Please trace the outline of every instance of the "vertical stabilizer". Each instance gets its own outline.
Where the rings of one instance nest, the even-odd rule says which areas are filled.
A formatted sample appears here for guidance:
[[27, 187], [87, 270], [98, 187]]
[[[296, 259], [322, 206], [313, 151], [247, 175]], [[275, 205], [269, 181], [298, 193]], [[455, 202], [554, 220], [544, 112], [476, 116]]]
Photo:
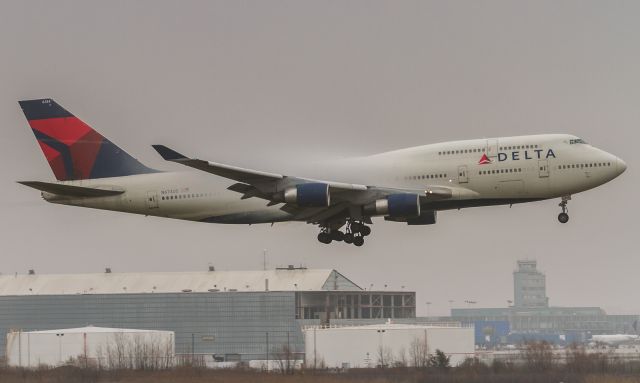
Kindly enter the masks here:
[[40, 146], [57, 179], [61, 181], [125, 176], [157, 172], [141, 163], [79, 119], [51, 99], [21, 100], [19, 103]]

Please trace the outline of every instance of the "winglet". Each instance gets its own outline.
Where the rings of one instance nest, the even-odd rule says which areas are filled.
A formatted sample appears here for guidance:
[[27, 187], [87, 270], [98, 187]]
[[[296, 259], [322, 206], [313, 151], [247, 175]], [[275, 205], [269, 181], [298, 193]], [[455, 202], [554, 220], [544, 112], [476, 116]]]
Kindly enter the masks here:
[[186, 159], [187, 157], [163, 145], [152, 145], [153, 148], [161, 155], [164, 160], [169, 161], [173, 161], [177, 160]]

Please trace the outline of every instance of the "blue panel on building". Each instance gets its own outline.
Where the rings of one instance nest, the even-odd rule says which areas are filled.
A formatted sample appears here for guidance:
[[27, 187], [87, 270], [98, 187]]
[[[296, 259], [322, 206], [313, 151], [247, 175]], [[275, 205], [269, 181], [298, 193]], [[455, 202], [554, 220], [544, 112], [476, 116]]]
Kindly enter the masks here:
[[475, 333], [475, 341], [476, 345], [493, 345], [501, 343], [505, 343], [506, 339], [510, 331], [510, 326], [508, 321], [489, 321], [480, 320], [474, 321]]

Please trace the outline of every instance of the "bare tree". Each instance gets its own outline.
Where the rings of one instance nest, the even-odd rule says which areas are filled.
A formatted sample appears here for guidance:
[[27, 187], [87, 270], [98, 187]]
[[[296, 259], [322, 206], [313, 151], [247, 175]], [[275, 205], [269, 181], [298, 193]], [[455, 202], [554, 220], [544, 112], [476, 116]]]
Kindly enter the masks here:
[[397, 354], [397, 358], [395, 360], [394, 367], [404, 368], [408, 366], [408, 361], [406, 349], [404, 347], [399, 350]]
[[295, 365], [295, 358], [294, 354], [289, 346], [285, 344], [281, 346], [279, 351], [274, 354], [275, 361], [277, 364], [279, 371], [284, 375], [288, 375], [293, 374]]
[[416, 368], [425, 368], [428, 366], [429, 356], [426, 334], [425, 333], [425, 337], [416, 337], [411, 343], [409, 352], [411, 361], [411, 365]]
[[380, 344], [377, 350], [377, 365], [382, 368], [385, 368], [389, 366], [393, 365], [394, 361], [392, 349], [388, 346]]
[[524, 351], [524, 358], [526, 366], [530, 371], [538, 371], [538, 372], [550, 370], [554, 365], [554, 357], [551, 344], [545, 341], [540, 342], [528, 342]]
[[599, 351], [590, 353], [583, 346], [579, 346], [573, 343], [566, 351], [566, 367], [569, 371], [580, 374], [589, 373], [605, 373], [612, 370], [614, 360], [611, 356]]
[[98, 368], [118, 369], [156, 370], [169, 368], [174, 365], [173, 356], [173, 347], [172, 343], [168, 341], [164, 341], [159, 337], [155, 335], [144, 336], [143, 334], [137, 334], [132, 338], [128, 338], [122, 333], [116, 333], [111, 340], [107, 341], [104, 345], [99, 345], [96, 349], [97, 362]]

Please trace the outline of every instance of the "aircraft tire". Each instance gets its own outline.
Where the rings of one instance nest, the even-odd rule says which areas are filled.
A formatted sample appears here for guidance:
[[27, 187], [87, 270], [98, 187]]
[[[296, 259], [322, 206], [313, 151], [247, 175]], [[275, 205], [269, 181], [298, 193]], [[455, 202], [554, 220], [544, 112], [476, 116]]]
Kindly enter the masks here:
[[568, 222], [569, 220], [569, 216], [568, 214], [563, 212], [558, 215], [558, 220], [559, 222], [564, 224]]
[[337, 241], [343, 241], [345, 236], [346, 235], [342, 232], [338, 230], [336, 230], [331, 232], [331, 239]]
[[360, 231], [363, 236], [367, 236], [371, 234], [371, 228], [369, 226], [363, 225], [362, 226]]
[[332, 240], [331, 235], [325, 232], [322, 232], [318, 234], [318, 241], [325, 244], [330, 244]]
[[364, 243], [364, 238], [360, 236], [356, 236], [358, 237], [354, 237], [353, 242], [354, 245], [358, 247], [362, 246]]
[[343, 241], [348, 244], [352, 244], [354, 240], [354, 237], [352, 233], [346, 233], [344, 236]]

